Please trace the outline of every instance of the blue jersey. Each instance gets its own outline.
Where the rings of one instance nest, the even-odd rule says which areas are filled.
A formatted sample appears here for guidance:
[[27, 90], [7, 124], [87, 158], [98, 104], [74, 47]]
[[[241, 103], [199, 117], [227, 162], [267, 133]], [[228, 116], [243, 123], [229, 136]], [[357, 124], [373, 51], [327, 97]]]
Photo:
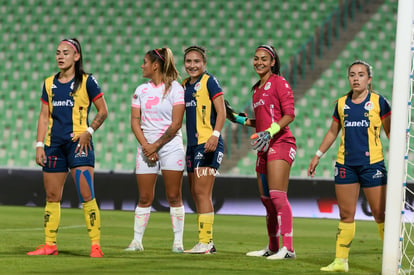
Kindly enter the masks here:
[[81, 85], [74, 94], [73, 91], [74, 79], [66, 83], [59, 82], [57, 75], [49, 76], [44, 82], [41, 101], [49, 106], [49, 124], [45, 142], [47, 146], [64, 144], [71, 141], [75, 135], [83, 133], [89, 127], [88, 116], [92, 102], [104, 95], [103, 94], [95, 78], [91, 75], [85, 74]]
[[206, 72], [204, 72], [196, 82], [191, 84], [188, 78], [183, 81], [184, 92], [185, 96], [186, 116], [187, 144], [191, 146], [202, 144], [207, 142], [214, 130], [217, 114], [213, 104], [214, 98], [223, 94], [220, 84], [214, 76]]
[[382, 124], [382, 119], [391, 114], [391, 108], [389, 102], [382, 96], [378, 94], [370, 92], [364, 101], [358, 104], [353, 103], [350, 96], [347, 95], [340, 98], [337, 102], [333, 116], [333, 119], [339, 123], [342, 131], [341, 142], [337, 156], [337, 163], [353, 166], [364, 165], [380, 162], [384, 159], [380, 137], [380, 132]]

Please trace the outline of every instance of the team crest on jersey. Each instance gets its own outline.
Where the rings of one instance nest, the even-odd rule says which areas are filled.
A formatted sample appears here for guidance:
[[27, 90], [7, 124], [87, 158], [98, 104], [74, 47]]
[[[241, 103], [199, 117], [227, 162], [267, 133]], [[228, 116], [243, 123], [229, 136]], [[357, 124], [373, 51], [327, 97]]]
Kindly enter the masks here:
[[370, 101], [366, 102], [366, 103], [364, 107], [365, 110], [369, 111], [373, 109], [374, 108], [374, 104]]
[[267, 82], [264, 88], [264, 90], [269, 90], [271, 86], [271, 83], [269, 82]]
[[198, 82], [194, 87], [195, 91], [198, 91], [199, 90], [201, 86], [200, 82]]

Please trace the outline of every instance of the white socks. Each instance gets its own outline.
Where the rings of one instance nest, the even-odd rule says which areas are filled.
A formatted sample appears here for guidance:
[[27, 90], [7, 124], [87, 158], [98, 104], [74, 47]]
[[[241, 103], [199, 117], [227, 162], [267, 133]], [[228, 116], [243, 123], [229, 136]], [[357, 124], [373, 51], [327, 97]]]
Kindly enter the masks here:
[[170, 214], [172, 223], [172, 227], [174, 235], [174, 243], [182, 243], [183, 239], [184, 224], [185, 214], [184, 206], [179, 206], [181, 207], [170, 207]]
[[139, 242], [142, 243], [142, 239], [146, 228], [147, 226], [151, 211], [151, 206], [149, 207], [136, 207], [135, 211], [134, 228], [134, 239]]

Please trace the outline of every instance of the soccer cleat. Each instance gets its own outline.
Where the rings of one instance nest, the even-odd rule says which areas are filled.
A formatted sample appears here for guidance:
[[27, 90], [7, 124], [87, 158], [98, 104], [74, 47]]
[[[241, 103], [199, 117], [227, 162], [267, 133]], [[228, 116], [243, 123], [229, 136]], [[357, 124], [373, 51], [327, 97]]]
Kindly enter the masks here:
[[348, 272], [349, 268], [348, 263], [348, 259], [338, 258], [336, 258], [332, 263], [325, 267], [320, 268], [321, 271], [336, 272]]
[[267, 257], [272, 255], [276, 253], [277, 252], [272, 251], [267, 247], [261, 250], [255, 251], [251, 251], [246, 253], [246, 256], [263, 257]]
[[135, 239], [133, 240], [132, 240], [128, 247], [124, 250], [127, 251], [144, 251], [144, 249], [142, 243], [135, 240]]
[[27, 253], [27, 255], [58, 255], [58, 252], [56, 244], [55, 245], [51, 245], [43, 244], [45, 245], [40, 245], [33, 251]]
[[182, 242], [174, 242], [172, 249], [172, 252], [177, 253], [183, 253], [184, 251]]
[[277, 253], [267, 257], [267, 259], [271, 260], [275, 260], [292, 259], [296, 259], [296, 255], [294, 251], [293, 252], [289, 251], [288, 251], [286, 247], [282, 247]]
[[195, 245], [192, 249], [188, 250], [185, 250], [184, 253], [193, 254], [212, 254], [216, 253], [216, 249], [213, 242], [211, 241], [207, 244], [203, 243], [199, 243]]
[[104, 253], [102, 252], [99, 244], [95, 244], [91, 246], [91, 250], [90, 257], [95, 258], [100, 258], [104, 256]]

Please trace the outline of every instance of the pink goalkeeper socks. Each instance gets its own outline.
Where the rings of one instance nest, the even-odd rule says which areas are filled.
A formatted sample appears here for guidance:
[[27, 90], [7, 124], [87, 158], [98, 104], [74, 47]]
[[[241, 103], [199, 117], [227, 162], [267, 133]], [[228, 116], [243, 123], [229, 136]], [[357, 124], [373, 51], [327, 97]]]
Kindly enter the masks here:
[[279, 249], [279, 231], [278, 233], [279, 228], [277, 220], [277, 215], [276, 210], [272, 202], [271, 198], [263, 196], [262, 195], [261, 200], [266, 209], [266, 220], [267, 228], [269, 239], [269, 249], [272, 251], [277, 252]]
[[287, 198], [286, 192], [275, 190], [270, 190], [270, 196], [277, 213], [280, 230], [280, 234], [282, 237], [283, 246], [285, 246], [289, 251], [293, 252], [293, 223], [292, 212], [290, 204]]

